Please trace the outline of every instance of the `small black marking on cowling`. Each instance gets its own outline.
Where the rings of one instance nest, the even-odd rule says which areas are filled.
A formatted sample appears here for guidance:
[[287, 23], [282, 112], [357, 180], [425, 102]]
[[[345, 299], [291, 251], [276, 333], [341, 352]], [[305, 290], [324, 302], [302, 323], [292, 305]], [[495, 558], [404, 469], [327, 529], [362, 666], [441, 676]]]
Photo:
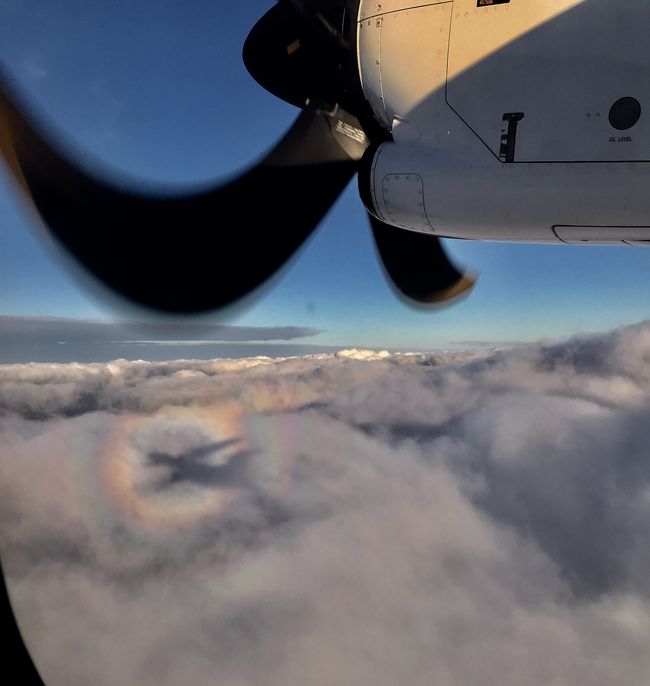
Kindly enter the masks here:
[[515, 161], [515, 154], [517, 130], [518, 124], [525, 116], [523, 112], [517, 112], [513, 113], [504, 113], [502, 120], [508, 123], [507, 130], [502, 130], [500, 150], [500, 158], [502, 162], [511, 163]]

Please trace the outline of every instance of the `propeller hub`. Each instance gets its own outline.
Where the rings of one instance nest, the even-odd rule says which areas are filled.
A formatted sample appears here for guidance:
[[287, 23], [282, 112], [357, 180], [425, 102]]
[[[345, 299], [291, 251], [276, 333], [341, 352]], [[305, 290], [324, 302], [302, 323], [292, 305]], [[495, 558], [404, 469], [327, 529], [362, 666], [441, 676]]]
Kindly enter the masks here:
[[277, 97], [299, 108], [307, 108], [313, 101], [325, 103], [331, 108], [338, 105], [348, 109], [351, 75], [356, 71], [356, 48], [349, 47], [357, 42], [352, 40], [356, 26], [356, 15], [351, 10], [358, 8], [358, 0], [328, 1], [310, 5], [303, 9], [303, 4], [295, 0], [284, 0], [270, 9], [255, 25], [248, 36], [243, 49], [243, 60], [248, 71], [261, 86]]

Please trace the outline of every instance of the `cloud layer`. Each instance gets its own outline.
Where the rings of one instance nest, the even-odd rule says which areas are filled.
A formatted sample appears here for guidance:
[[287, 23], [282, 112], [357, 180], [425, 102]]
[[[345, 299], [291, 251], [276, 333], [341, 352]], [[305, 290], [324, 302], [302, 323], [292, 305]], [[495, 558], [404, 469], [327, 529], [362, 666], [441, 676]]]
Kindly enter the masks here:
[[490, 686], [644, 684], [650, 667], [650, 325], [644, 324], [606, 334], [491, 354], [388, 355], [357, 351], [299, 358], [90, 365], [18, 365], [1, 367], [0, 545], [21, 624], [48, 684], [59, 685], [298, 684]]

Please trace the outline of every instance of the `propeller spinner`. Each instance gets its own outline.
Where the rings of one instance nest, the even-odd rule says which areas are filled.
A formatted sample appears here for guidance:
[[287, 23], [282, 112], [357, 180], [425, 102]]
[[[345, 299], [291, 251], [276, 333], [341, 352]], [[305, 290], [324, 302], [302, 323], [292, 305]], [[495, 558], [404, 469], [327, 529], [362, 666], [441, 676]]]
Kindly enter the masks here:
[[[289, 259], [325, 216], [359, 168], [364, 151], [391, 137], [374, 119], [359, 85], [355, 35], [358, 0], [311, 2], [307, 0], [283, 0], [263, 16], [249, 34], [242, 55], [248, 71], [265, 89], [303, 110], [289, 131], [259, 163], [228, 183], [190, 195], [142, 193], [117, 181], [98, 177], [70, 158], [49, 136], [24, 105], [6, 75], [0, 71], [0, 152], [28, 200], [32, 203], [52, 235], [90, 271], [117, 292], [142, 305], [170, 312], [196, 312], [229, 305], [261, 285]], [[400, 230], [370, 216], [376, 246], [388, 276], [398, 291], [416, 303], [440, 303], [451, 299], [472, 288], [474, 281], [450, 264], [437, 237]]]

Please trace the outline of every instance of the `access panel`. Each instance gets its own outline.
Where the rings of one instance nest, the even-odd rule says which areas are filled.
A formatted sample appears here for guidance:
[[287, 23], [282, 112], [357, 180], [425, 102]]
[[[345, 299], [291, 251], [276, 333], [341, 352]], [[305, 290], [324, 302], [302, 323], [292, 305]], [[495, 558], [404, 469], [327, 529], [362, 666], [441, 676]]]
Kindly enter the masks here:
[[650, 56], [647, 39], [650, 22], [650, 3], [608, 0], [454, 0], [447, 77], [447, 103], [493, 155], [505, 163], [555, 161], [650, 161]]

